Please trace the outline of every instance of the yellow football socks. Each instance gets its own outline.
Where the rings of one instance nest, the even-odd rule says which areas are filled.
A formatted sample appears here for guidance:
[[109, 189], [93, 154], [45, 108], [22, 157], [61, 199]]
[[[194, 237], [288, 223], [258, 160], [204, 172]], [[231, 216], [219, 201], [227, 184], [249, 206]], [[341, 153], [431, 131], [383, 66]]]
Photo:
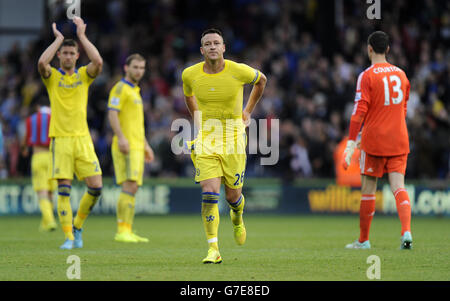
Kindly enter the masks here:
[[212, 192], [202, 192], [202, 210], [201, 214], [207, 240], [210, 248], [218, 250], [218, 230], [220, 217], [219, 216], [218, 203], [220, 194]]
[[117, 213], [118, 233], [127, 232], [131, 232], [133, 222], [134, 218], [135, 208], [135, 197], [133, 194], [123, 191], [119, 194], [119, 198], [117, 208]]
[[238, 200], [234, 203], [229, 203], [229, 206], [231, 210], [233, 210], [232, 218], [232, 222], [234, 225], [238, 225], [242, 223], [242, 216], [245, 203], [245, 199], [242, 193]]
[[85, 220], [97, 202], [101, 195], [101, 189], [103, 188], [94, 188], [88, 187], [80, 202], [79, 208], [77, 212], [77, 216], [75, 218], [74, 223], [74, 227], [78, 229], [81, 229]]
[[39, 200], [39, 205], [42, 216], [43, 225], [46, 226], [55, 222], [54, 218], [53, 209], [52, 203], [46, 198], [42, 198], [40, 199]]
[[72, 232], [72, 223], [73, 215], [71, 206], [70, 201], [70, 197], [71, 185], [58, 185], [58, 192], [57, 207], [60, 223], [66, 239], [75, 240]]

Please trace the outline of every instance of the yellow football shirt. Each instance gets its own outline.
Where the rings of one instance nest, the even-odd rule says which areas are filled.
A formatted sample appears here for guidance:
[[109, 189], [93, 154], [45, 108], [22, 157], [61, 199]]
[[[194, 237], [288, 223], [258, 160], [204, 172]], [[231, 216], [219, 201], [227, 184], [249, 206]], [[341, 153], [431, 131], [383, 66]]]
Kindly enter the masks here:
[[201, 62], [185, 69], [182, 74], [184, 95], [189, 96], [196, 96], [198, 106], [203, 116], [222, 117], [233, 117], [237, 118], [242, 117], [243, 103], [243, 88], [245, 84], [256, 84], [260, 78], [260, 72], [245, 64], [239, 63], [229, 60], [225, 60], [225, 65], [223, 70], [218, 73], [212, 74], [205, 73], [203, 69], [205, 62]]
[[[144, 115], [142, 99], [140, 93], [140, 88], [132, 83], [123, 79], [114, 85], [110, 93], [108, 104], [108, 109], [118, 111], [120, 125], [123, 133], [128, 140], [130, 149], [139, 150], [143, 150], [145, 145], [145, 134]], [[118, 149], [118, 139], [114, 135], [112, 147]]]
[[41, 77], [44, 84], [46, 86], [50, 101], [52, 114], [49, 129], [49, 137], [70, 136], [82, 136], [89, 135], [89, 131], [87, 121], [88, 88], [95, 78], [89, 76], [86, 70], [86, 65], [76, 70], [72, 75], [69, 75], [61, 69], [51, 68], [51, 75], [47, 78]]
[[[218, 141], [214, 140], [214, 144], [220, 148], [227, 143], [228, 135], [235, 138], [245, 132], [245, 127], [242, 121], [243, 99], [244, 84], [256, 84], [260, 78], [260, 72], [257, 70], [245, 64], [239, 63], [229, 60], [225, 60], [225, 65], [223, 70], [214, 74], [209, 74], [204, 72], [204, 66], [205, 62], [201, 62], [185, 69], [182, 74], [183, 86], [183, 91], [186, 96], [195, 96], [198, 106], [198, 108], [202, 115], [202, 126], [199, 133], [204, 140], [209, 135], [217, 137], [217, 127], [222, 126], [222, 137]], [[228, 120], [235, 120], [235, 124], [226, 122]]]

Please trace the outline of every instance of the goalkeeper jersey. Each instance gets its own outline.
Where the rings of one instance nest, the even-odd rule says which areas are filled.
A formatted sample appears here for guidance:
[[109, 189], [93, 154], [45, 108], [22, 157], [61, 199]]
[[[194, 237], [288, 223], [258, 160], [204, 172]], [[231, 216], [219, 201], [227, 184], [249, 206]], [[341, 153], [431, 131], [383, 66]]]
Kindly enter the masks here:
[[352, 116], [352, 121], [358, 116], [362, 116], [363, 125], [361, 139], [361, 149], [367, 153], [376, 156], [395, 156], [409, 153], [409, 141], [406, 121], [407, 103], [409, 99], [410, 85], [409, 81], [404, 71], [397, 67], [388, 63], [378, 63], [371, 66], [360, 74], [358, 78], [356, 92], [354, 108]]

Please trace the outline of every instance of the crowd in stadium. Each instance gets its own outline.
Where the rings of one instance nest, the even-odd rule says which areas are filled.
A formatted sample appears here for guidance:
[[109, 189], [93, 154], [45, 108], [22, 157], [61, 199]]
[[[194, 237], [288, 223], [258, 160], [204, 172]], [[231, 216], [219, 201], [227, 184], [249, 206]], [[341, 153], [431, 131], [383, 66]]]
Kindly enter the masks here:
[[[104, 175], [113, 176], [110, 150], [112, 131], [108, 123], [106, 111], [109, 91], [116, 82], [122, 78], [125, 58], [132, 53], [141, 53], [147, 60], [147, 73], [140, 85], [145, 110], [146, 124], [149, 141], [155, 151], [156, 159], [146, 170], [146, 176], [193, 176], [193, 168], [188, 155], [175, 155], [171, 150], [171, 141], [176, 132], [171, 131], [172, 121], [178, 118], [191, 119], [184, 102], [181, 73], [184, 68], [202, 60], [199, 50], [201, 32], [208, 27], [219, 28], [223, 32], [227, 51], [224, 57], [245, 63], [262, 71], [268, 78], [267, 88], [252, 117], [280, 120], [280, 144], [279, 163], [274, 166], [261, 166], [259, 155], [248, 155], [246, 176], [269, 177], [281, 177], [287, 180], [305, 177], [333, 178], [335, 174], [333, 155], [336, 146], [346, 134], [353, 103], [358, 74], [369, 66], [366, 50], [366, 38], [375, 28], [387, 32], [391, 38], [389, 62], [405, 70], [411, 84], [411, 89], [407, 117], [411, 151], [408, 161], [406, 178], [450, 178], [450, 1], [425, 1], [425, 7], [402, 1], [383, 2], [382, 15], [383, 23], [366, 19], [366, 5], [358, 1], [343, 1], [341, 14], [334, 14], [335, 8], [324, 7], [320, 1], [249, 0], [219, 1], [127, 1], [113, 0], [105, 4], [100, 1], [86, 1], [81, 14], [87, 24], [87, 35], [100, 51], [104, 61], [103, 71], [90, 87], [88, 120], [91, 133]], [[16, 45], [0, 56], [0, 178], [29, 176], [29, 158], [21, 156], [20, 145], [24, 130], [24, 120], [33, 110], [33, 100], [48, 96], [37, 72], [37, 61], [41, 52], [54, 40], [49, 21], [37, 41], [21, 47]], [[56, 0], [47, 12], [47, 19], [56, 21], [62, 33], [69, 38], [75, 37], [74, 28], [67, 20], [65, 6]], [[81, 51], [79, 66], [87, 64], [87, 57]], [[96, 13], [102, 10], [106, 12], [100, 16]]]

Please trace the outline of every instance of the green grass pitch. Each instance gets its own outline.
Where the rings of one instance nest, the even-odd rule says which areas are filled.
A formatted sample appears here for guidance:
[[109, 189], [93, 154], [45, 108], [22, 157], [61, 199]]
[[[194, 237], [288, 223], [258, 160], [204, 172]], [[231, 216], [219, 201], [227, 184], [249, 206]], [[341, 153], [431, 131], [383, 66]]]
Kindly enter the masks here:
[[343, 247], [359, 236], [359, 216], [288, 216], [248, 214], [244, 216], [247, 229], [247, 244], [238, 247], [234, 242], [230, 217], [222, 214], [219, 231], [219, 243], [223, 264], [205, 265], [200, 262], [206, 256], [207, 246], [200, 217], [196, 215], [136, 216], [134, 227], [140, 235], [149, 237], [150, 243], [126, 244], [113, 242], [116, 227], [114, 216], [90, 216], [84, 226], [84, 249], [62, 251], [57, 248], [64, 241], [61, 229], [51, 233], [41, 233], [37, 231], [40, 216], [0, 217], [0, 280], [67, 280], [66, 271], [70, 265], [66, 262], [68, 255], [78, 255], [81, 260], [81, 280], [124, 280], [137, 281], [141, 280], [160, 281], [172, 280], [183, 281], [211, 280], [224, 281], [341, 280], [360, 281], [368, 280], [366, 272], [370, 265], [367, 261], [368, 256], [377, 255], [380, 259], [381, 280], [450, 280], [450, 218], [412, 217], [413, 251], [399, 250], [400, 224], [396, 216], [376, 216], [372, 224], [371, 238], [372, 250], [347, 250]]

